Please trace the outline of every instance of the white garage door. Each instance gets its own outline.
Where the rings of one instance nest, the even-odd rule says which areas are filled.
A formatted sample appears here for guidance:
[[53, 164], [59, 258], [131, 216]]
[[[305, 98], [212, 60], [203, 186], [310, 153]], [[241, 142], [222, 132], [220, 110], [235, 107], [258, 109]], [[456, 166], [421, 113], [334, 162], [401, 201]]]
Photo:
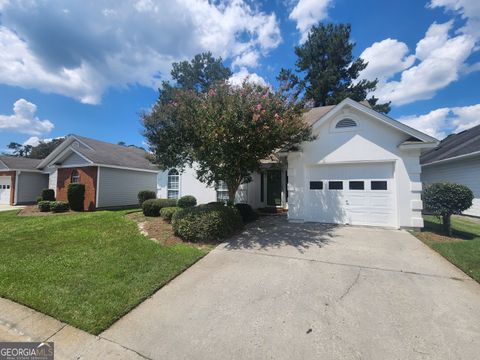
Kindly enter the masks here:
[[356, 225], [369, 225], [376, 226], [397, 227], [397, 217], [395, 199], [395, 184], [393, 176], [394, 163], [376, 163], [372, 164], [324, 165], [308, 168], [308, 180], [306, 196], [306, 220], [330, 223], [338, 223]]
[[10, 200], [11, 188], [10, 190], [11, 184], [11, 177], [9, 176], [0, 176], [0, 204], [3, 205], [8, 205], [10, 204]]

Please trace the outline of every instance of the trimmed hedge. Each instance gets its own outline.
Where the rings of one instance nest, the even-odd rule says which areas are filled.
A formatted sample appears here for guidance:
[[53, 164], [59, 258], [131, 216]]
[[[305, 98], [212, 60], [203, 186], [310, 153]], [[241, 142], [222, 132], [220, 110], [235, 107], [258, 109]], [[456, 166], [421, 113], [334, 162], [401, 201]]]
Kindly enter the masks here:
[[50, 212], [51, 210], [51, 206], [53, 202], [51, 201], [41, 201], [39, 202], [38, 203], [38, 208], [40, 212]]
[[36, 204], [37, 204], [42, 201], [43, 201], [43, 200], [42, 196], [38, 196], [36, 199]]
[[139, 192], [137, 196], [138, 200], [140, 206], [142, 206], [143, 202], [147, 200], [154, 199], [156, 199], [156, 193], [153, 191], [147, 190], [143, 190]]
[[176, 235], [187, 241], [196, 242], [208, 242], [215, 241], [226, 238], [238, 230], [242, 228], [243, 224], [242, 219], [239, 212], [236, 208], [228, 206], [219, 206], [215, 204], [200, 205], [192, 208], [185, 208], [175, 213], [172, 218], [172, 226]]
[[59, 201], [54, 201], [56, 202], [51, 202], [50, 206], [50, 210], [55, 213], [59, 213], [66, 212], [69, 210], [69, 205], [67, 202]]
[[146, 216], [152, 217], [156, 217], [160, 216], [160, 211], [162, 208], [169, 207], [175, 207], [177, 202], [176, 199], [150, 199], [143, 202], [142, 206], [143, 214]]
[[244, 223], [246, 223], [254, 221], [258, 219], [258, 215], [249, 204], [243, 203], [239, 203], [235, 204], [235, 206], [240, 213], [241, 216]]
[[165, 207], [161, 209], [160, 210], [160, 216], [165, 220], [169, 222], [170, 222], [174, 214], [182, 208], [178, 207]]
[[55, 201], [55, 193], [53, 189], [43, 189], [41, 195], [42, 200], [45, 201]]
[[197, 201], [195, 197], [191, 195], [187, 195], [179, 198], [177, 202], [177, 207], [183, 208], [187, 208], [196, 206], [197, 205]]
[[83, 184], [76, 183], [72, 184], [69, 184], [67, 192], [68, 204], [69, 202], [70, 208], [74, 211], [83, 211], [84, 209], [85, 191], [85, 185]]

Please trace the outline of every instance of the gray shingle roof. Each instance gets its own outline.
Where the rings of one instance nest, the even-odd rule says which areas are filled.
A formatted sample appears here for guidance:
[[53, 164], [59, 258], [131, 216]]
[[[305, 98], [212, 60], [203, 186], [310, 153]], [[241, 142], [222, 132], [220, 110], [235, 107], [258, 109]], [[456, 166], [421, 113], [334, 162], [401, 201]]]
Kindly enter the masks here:
[[116, 166], [149, 170], [158, 170], [158, 168], [147, 159], [148, 153], [141, 149], [113, 144], [97, 140], [76, 135], [73, 136], [94, 150], [87, 149], [83, 147], [76, 148], [74, 149], [96, 164]]
[[305, 111], [303, 115], [303, 119], [307, 124], [312, 125], [334, 108], [337, 105], [331, 105], [329, 106], [323, 106], [319, 107], [311, 108]]
[[470, 129], [450, 136], [449, 136], [441, 141], [437, 147], [423, 154], [420, 159], [420, 163], [423, 165], [438, 161], [469, 154], [480, 151], [480, 124]]
[[21, 157], [7, 156], [0, 156], [0, 161], [4, 163], [9, 169], [26, 170], [37, 170], [37, 165], [43, 160], [39, 159], [34, 159]]

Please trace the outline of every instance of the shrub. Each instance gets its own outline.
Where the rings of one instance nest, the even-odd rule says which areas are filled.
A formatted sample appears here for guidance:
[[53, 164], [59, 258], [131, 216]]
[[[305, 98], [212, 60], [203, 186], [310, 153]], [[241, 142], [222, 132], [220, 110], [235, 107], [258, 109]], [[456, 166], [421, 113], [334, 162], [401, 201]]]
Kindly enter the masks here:
[[193, 207], [197, 205], [197, 201], [195, 197], [191, 195], [187, 195], [180, 198], [179, 198], [177, 202], [177, 206], [181, 208], [186, 208]]
[[54, 212], [55, 213], [60, 213], [65, 212], [69, 210], [69, 204], [66, 202], [60, 201], [50, 202], [50, 210]]
[[36, 203], [38, 204], [39, 202], [43, 201], [43, 200], [42, 196], [38, 196], [36, 199]]
[[41, 195], [42, 200], [45, 201], [55, 201], [55, 193], [53, 189], [43, 189]]
[[160, 210], [160, 216], [165, 220], [169, 222], [171, 221], [172, 217], [177, 211], [181, 210], [181, 208], [179, 207], [165, 207]]
[[40, 212], [47, 212], [51, 211], [51, 204], [54, 202], [48, 201], [40, 201], [38, 204], [38, 208]]
[[210, 202], [206, 205], [215, 206], [220, 206], [222, 207], [226, 205], [224, 202]]
[[172, 218], [172, 224], [175, 234], [185, 240], [193, 242], [208, 242], [222, 239], [227, 237], [243, 226], [242, 219], [237, 209], [233, 207], [210, 205], [206, 204], [191, 208], [186, 208], [176, 212]]
[[146, 216], [154, 217], [158, 217], [160, 215], [160, 211], [162, 208], [169, 207], [175, 207], [176, 205], [176, 199], [150, 199], [145, 201], [142, 205], [143, 214]]
[[84, 209], [85, 191], [85, 185], [83, 184], [73, 183], [74, 184], [69, 184], [67, 192], [67, 196], [69, 205], [72, 210], [77, 211], [83, 211]]
[[142, 206], [143, 202], [147, 200], [154, 199], [156, 199], [156, 193], [153, 191], [147, 190], [143, 190], [139, 192], [137, 196], [139, 203], [140, 206]]
[[235, 203], [235, 208], [239, 211], [241, 216], [244, 223], [246, 223], [257, 220], [258, 216], [258, 215], [249, 204], [243, 203], [237, 203], [236, 205]]
[[473, 198], [474, 197], [472, 191], [464, 185], [452, 183], [436, 183], [427, 186], [424, 191], [422, 197], [424, 204], [426, 210], [442, 218], [443, 227], [445, 232], [451, 237], [451, 214], [458, 214], [472, 206]]

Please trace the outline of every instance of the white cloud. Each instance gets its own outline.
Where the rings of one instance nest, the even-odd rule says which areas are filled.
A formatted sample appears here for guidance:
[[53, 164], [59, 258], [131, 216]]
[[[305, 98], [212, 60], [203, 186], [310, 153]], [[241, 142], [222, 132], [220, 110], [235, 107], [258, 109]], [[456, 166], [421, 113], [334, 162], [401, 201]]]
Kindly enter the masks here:
[[450, 133], [457, 133], [461, 131], [466, 130], [472, 127], [480, 124], [480, 104], [468, 106], [447, 108], [440, 108], [423, 115], [406, 116], [399, 118], [399, 121], [437, 138], [442, 139]]
[[295, 7], [292, 10], [289, 15], [289, 19], [293, 20], [297, 23], [296, 26], [301, 35], [301, 42], [303, 42], [307, 39], [308, 33], [311, 27], [320, 21], [326, 19], [328, 14], [328, 9], [331, 4], [332, 0], [299, 0]]
[[459, 31], [463, 33], [468, 34], [480, 40], [480, 1], [476, 0], [431, 0], [428, 6], [431, 8], [443, 7], [445, 9], [451, 11], [460, 15], [466, 21], [465, 25]]
[[0, 27], [0, 83], [51, 92], [73, 97], [85, 103], [100, 103], [103, 92], [110, 87], [124, 87], [135, 83], [157, 89], [161, 79], [168, 78], [171, 62], [192, 57], [196, 53], [209, 50], [217, 56], [236, 61], [238, 66], [255, 66], [261, 57], [280, 44], [281, 38], [277, 19], [274, 13], [268, 14], [253, 7], [243, 0], [230, 0], [219, 2], [210, 2], [199, 0], [105, 0], [93, 2], [87, 6], [80, 0], [65, 2], [60, 0], [44, 1], [32, 0], [27, 5], [19, 0], [12, 0], [8, 2], [1, 2], [2, 20]]
[[244, 80], [248, 78], [248, 82], [254, 83], [257, 84], [264, 86], [268, 86], [268, 84], [262, 77], [255, 73], [251, 73], [244, 67], [243, 66], [240, 70], [232, 75], [229, 80], [229, 83], [233, 85], [238, 85], [242, 84]]
[[29, 137], [23, 144], [25, 146], [29, 145], [34, 147], [38, 146], [41, 140], [40, 138], [36, 136], [31, 136], [33, 137]]
[[49, 133], [54, 128], [54, 124], [48, 120], [40, 120], [36, 115], [37, 109], [36, 105], [23, 99], [18, 99], [13, 106], [13, 115], [0, 115], [0, 130], [6, 130], [36, 136], [46, 133]]

